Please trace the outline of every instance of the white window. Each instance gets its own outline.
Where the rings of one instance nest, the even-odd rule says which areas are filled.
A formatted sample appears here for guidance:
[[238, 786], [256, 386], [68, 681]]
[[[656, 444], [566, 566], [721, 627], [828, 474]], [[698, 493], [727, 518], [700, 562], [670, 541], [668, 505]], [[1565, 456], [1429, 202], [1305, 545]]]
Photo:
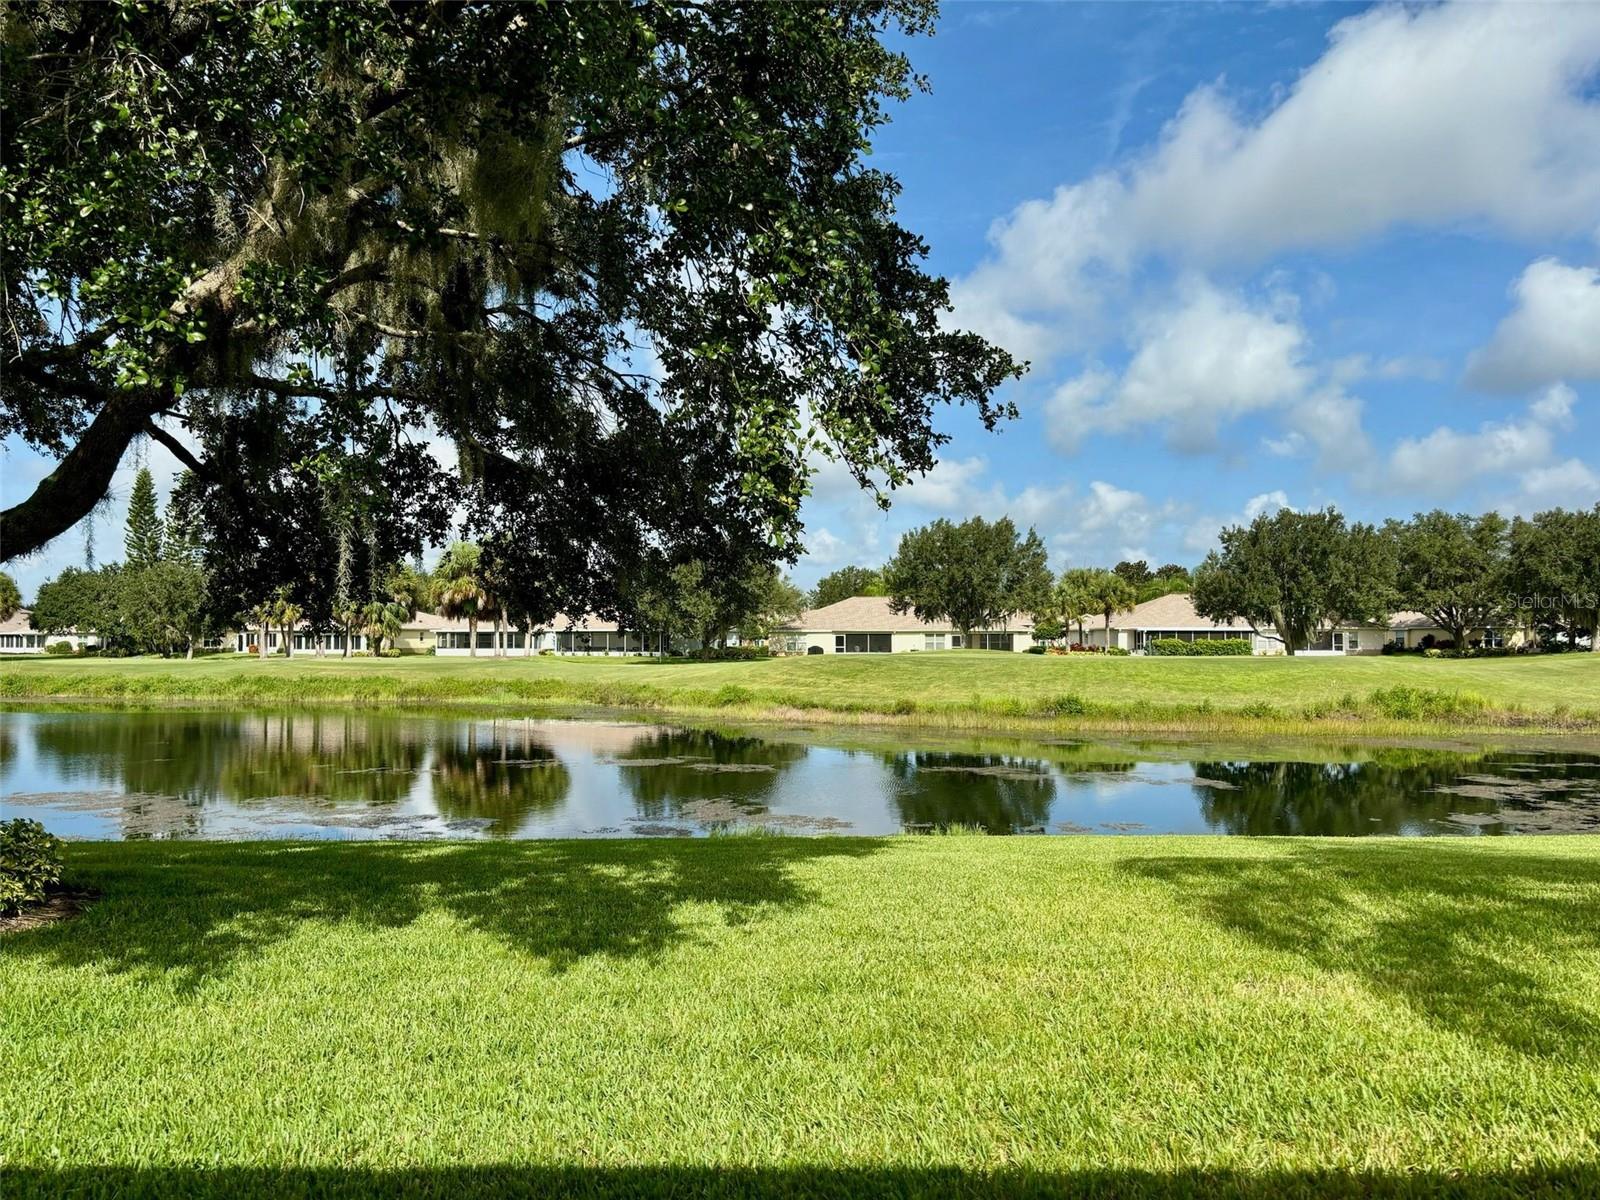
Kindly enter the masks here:
[[846, 653], [846, 642], [845, 635], [836, 633], [834, 643], [834, 649], [835, 653]]
[[944, 634], [930, 634], [924, 634], [923, 650], [928, 651], [943, 651], [946, 647], [946, 639]]
[[1347, 641], [1346, 648], [1348, 652], [1354, 652], [1359, 650], [1359, 632], [1352, 631], [1347, 636]]
[[950, 636], [950, 644], [952, 648], [963, 648], [963, 635], [958, 633]]
[[1391, 630], [1391, 639], [1393, 645], [1402, 649], [1406, 648], [1406, 634], [1404, 630]]
[[1494, 629], [1485, 629], [1482, 645], [1486, 648], [1504, 648], [1505, 642], [1503, 633]]

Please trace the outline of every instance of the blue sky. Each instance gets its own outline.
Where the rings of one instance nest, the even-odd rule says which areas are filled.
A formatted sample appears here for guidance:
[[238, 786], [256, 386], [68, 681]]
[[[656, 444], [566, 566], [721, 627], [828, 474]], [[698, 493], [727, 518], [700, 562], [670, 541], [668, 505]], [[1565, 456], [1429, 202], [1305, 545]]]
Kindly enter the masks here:
[[796, 574], [803, 583], [844, 562], [879, 563], [904, 529], [937, 516], [1010, 515], [1046, 536], [1055, 567], [1111, 562], [1127, 554], [1192, 564], [1213, 545], [1217, 528], [1273, 507], [1334, 505], [1364, 520], [1430, 507], [1516, 511], [1600, 501], [1600, 454], [1593, 450], [1600, 371], [1600, 6], [1071, 5], [947, 4], [936, 37], [908, 44], [934, 91], [901, 107], [878, 143], [877, 160], [903, 180], [902, 218], [931, 241], [934, 268], [953, 280], [958, 319], [1033, 361], [1033, 372], [1007, 392], [1023, 415], [994, 435], [958, 414], [940, 467], [882, 515], [826, 468], [807, 512], [811, 552]]
[[[931, 243], [933, 268], [952, 280], [957, 323], [986, 333], [1035, 365], [1008, 393], [1022, 415], [992, 435], [959, 410], [941, 418], [953, 438], [938, 468], [881, 514], [838, 468], [822, 462], [806, 512], [809, 551], [793, 574], [804, 585], [843, 563], [879, 564], [905, 529], [936, 517], [1007, 514], [1045, 536], [1056, 568], [1137, 556], [1189, 564], [1201, 559], [1221, 527], [1274, 507], [1333, 505], [1372, 521], [1426, 507], [1520, 511], [1600, 501], [1600, 133], [1600, 5], [1520, 3], [1429, 6], [946, 4], [936, 35], [906, 44], [933, 91], [898, 107], [874, 158], [902, 180], [901, 219]], [[85, 552], [80, 528], [15, 571], [25, 593]], [[118, 556], [133, 456], [96, 524], [101, 558]], [[49, 465], [9, 446], [0, 491], [8, 504], [27, 492]], [[159, 447], [146, 451], [162, 483], [174, 468]]]

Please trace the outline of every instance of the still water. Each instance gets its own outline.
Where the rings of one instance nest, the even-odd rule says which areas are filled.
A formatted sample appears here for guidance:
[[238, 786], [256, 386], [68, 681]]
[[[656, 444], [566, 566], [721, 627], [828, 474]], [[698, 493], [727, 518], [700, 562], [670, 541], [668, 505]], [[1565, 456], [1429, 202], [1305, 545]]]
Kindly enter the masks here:
[[695, 836], [747, 825], [805, 833], [881, 834], [966, 824], [997, 833], [1468, 834], [1600, 830], [1600, 757], [1592, 754], [1294, 746], [1286, 749], [1124, 741], [941, 740], [902, 732], [706, 730], [656, 724], [512, 717], [468, 718], [340, 712], [282, 713], [0, 711], [0, 804], [6, 816], [30, 816], [62, 836], [89, 838], [402, 838]]

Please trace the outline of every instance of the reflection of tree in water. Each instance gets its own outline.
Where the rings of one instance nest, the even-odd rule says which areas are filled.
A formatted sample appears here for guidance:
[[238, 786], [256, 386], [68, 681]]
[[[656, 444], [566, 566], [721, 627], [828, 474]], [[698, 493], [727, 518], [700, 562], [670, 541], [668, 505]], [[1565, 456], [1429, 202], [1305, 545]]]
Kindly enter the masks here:
[[1227, 784], [1227, 789], [1195, 785], [1202, 815], [1209, 824], [1231, 834], [1349, 836], [1404, 832], [1420, 823], [1446, 820], [1451, 812], [1493, 812], [1496, 804], [1430, 790], [1455, 783], [1471, 765], [1466, 758], [1429, 764], [1394, 766], [1378, 763], [1239, 762], [1194, 764], [1195, 777]]
[[434, 747], [433, 797], [440, 814], [453, 819], [486, 819], [493, 822], [487, 831], [499, 837], [514, 834], [529, 814], [555, 810], [565, 801], [570, 785], [570, 772], [549, 747], [526, 733], [497, 730], [486, 744], [479, 742], [470, 727], [458, 738], [441, 738]]
[[919, 752], [886, 756], [885, 764], [895, 782], [891, 798], [903, 824], [935, 826], [976, 825], [992, 833], [1009, 833], [1046, 824], [1057, 782], [1046, 766], [1035, 761], [998, 755], [970, 755], [936, 752]]
[[391, 803], [406, 795], [413, 783], [425, 752], [422, 732], [407, 723], [341, 713], [219, 715], [217, 714], [62, 714], [40, 719], [32, 727], [38, 754], [65, 776], [123, 792], [241, 801], [290, 797], [325, 802]]
[[616, 759], [620, 777], [631, 796], [642, 820], [660, 820], [681, 817], [685, 806], [698, 801], [721, 800], [756, 809], [767, 807], [781, 772], [803, 760], [809, 752], [806, 746], [697, 730], [670, 730], [640, 742]]

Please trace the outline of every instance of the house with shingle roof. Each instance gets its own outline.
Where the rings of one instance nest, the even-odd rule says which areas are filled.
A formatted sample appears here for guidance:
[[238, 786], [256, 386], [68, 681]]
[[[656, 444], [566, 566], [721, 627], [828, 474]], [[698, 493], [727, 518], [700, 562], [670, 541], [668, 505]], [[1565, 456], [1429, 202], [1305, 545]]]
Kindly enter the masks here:
[[856, 596], [803, 612], [797, 620], [774, 634], [769, 644], [775, 649], [788, 654], [891, 653], [967, 648], [1021, 652], [1033, 646], [1033, 618], [1021, 613], [997, 628], [971, 631], [969, 638], [947, 621], [923, 621], [912, 612], [895, 613], [888, 596]]
[[[1286, 648], [1272, 627], [1257, 629], [1245, 621], [1217, 622], [1196, 613], [1190, 593], [1173, 593], [1141, 603], [1130, 610], [1112, 615], [1108, 640], [1105, 617], [1098, 614], [1083, 621], [1081, 638], [1077, 622], [1068, 630], [1068, 639], [1099, 647], [1108, 645], [1136, 653], [1148, 653], [1156, 640], [1173, 638], [1184, 641], [1230, 638], [1250, 639], [1254, 654], [1283, 654]], [[1385, 644], [1408, 650], [1450, 641], [1452, 635], [1422, 613], [1403, 611], [1393, 613], [1382, 623], [1345, 623], [1322, 631], [1317, 641], [1298, 654], [1310, 656], [1382, 654]], [[1470, 645], [1512, 649], [1532, 642], [1535, 637], [1531, 628], [1510, 627], [1472, 630], [1467, 638]]]

